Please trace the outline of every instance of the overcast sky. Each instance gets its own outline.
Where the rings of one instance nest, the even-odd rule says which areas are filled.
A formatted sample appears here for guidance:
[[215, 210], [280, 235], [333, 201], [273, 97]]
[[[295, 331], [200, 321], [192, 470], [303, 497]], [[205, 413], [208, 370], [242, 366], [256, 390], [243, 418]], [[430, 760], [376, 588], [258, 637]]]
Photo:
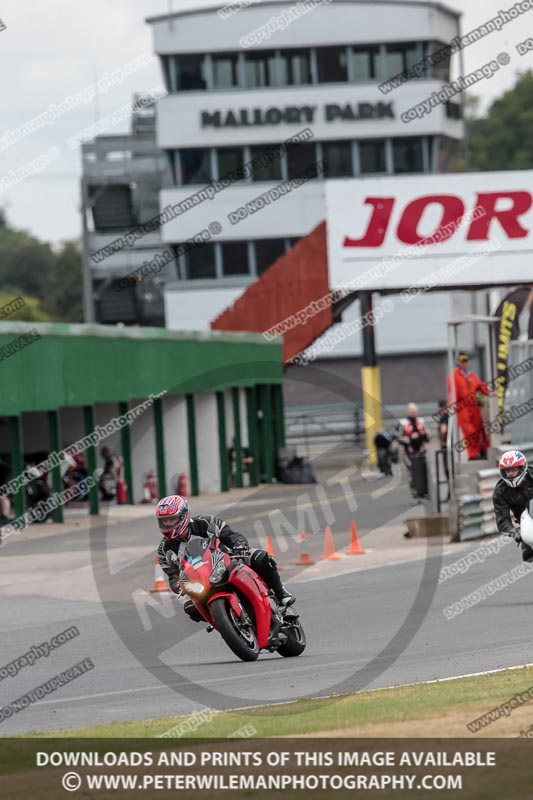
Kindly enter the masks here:
[[[144, 22], [145, 18], [171, 9], [175, 11], [214, 5], [213, 0], [128, 0], [91, 0], [90, 4], [67, 0], [4, 0], [0, 13], [5, 30], [0, 30], [0, 51], [3, 57], [0, 111], [0, 140], [6, 130], [13, 129], [130, 61], [152, 51], [151, 27]], [[79, 191], [80, 153], [67, 147], [67, 138], [129, 102], [134, 92], [163, 88], [158, 61], [155, 57], [150, 63], [93, 101], [80, 105], [16, 144], [0, 151], [0, 177], [50, 152], [54, 155], [46, 169], [8, 188], [0, 183], [0, 205], [5, 207], [11, 223], [35, 234], [44, 240], [54, 242], [80, 236]], [[533, 28], [533, 10], [464, 51], [466, 71], [470, 72], [505, 50], [512, 60], [488, 81], [481, 81], [474, 92], [482, 97], [484, 107], [513, 84], [518, 71], [533, 68], [533, 52], [520, 58], [514, 48]], [[465, 0], [448, 4], [463, 11], [462, 30], [466, 32], [513, 5], [515, 0]], [[109, 132], [119, 133], [129, 129], [124, 121]]]

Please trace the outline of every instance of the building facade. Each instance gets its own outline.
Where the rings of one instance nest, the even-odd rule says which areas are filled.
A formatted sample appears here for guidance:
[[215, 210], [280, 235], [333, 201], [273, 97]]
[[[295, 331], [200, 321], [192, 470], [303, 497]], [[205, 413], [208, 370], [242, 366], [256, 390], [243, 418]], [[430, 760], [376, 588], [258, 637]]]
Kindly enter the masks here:
[[[441, 56], [442, 48], [460, 35], [460, 13], [441, 3], [422, 0], [335, 0], [294, 4], [280, 0], [169, 13], [149, 18], [165, 88], [141, 136], [132, 128], [132, 137], [100, 137], [84, 147], [84, 184], [86, 216], [91, 222], [86, 238], [95, 320], [108, 323], [157, 324], [180, 330], [208, 330], [212, 320], [282, 255], [326, 218], [325, 189], [327, 179], [423, 174], [459, 170], [463, 145], [462, 98], [460, 94], [436, 106], [431, 113], [406, 123], [401, 116], [461, 74], [460, 56]], [[379, 354], [389, 360], [394, 375], [412, 354], [424, 355], [431, 379], [444, 371], [447, 335], [446, 319], [485, 308], [485, 299], [467, 292], [427, 294], [381, 319], [376, 329]], [[120, 190], [131, 208], [143, 180], [149, 182], [150, 210], [98, 222], [94, 214], [98, 199]], [[350, 336], [325, 356], [323, 364], [349, 375], [362, 351], [360, 336]], [[141, 280], [116, 293], [111, 282], [159, 258], [165, 260], [155, 277]], [[113, 243], [159, 213], [160, 225], [113, 252]], [[408, 69], [415, 75], [396, 89], [388, 82]], [[342, 320], [349, 323], [360, 315], [358, 302], [344, 311]], [[150, 149], [151, 166], [145, 155], [132, 156], [140, 147]], [[119, 146], [127, 155], [120, 161], [113, 152]], [[103, 261], [93, 257], [107, 247]], [[438, 54], [432, 66], [426, 58]]]
[[[157, 144], [168, 157], [172, 185], [161, 191], [160, 210], [179, 207], [181, 213], [161, 227], [161, 240], [175, 251], [177, 280], [165, 287], [166, 324], [172, 328], [208, 328], [211, 320], [237, 297], [245, 287], [325, 218], [325, 180], [341, 178], [426, 173], [457, 169], [463, 133], [461, 96], [438, 106], [431, 114], [407, 124], [401, 118], [402, 112], [427, 98], [451, 78], [449, 57], [419, 71], [420, 75], [392, 92], [382, 84], [434, 54], [459, 34], [459, 15], [444, 5], [430, 2], [359, 2], [355, 0], [335, 0], [307, 6], [306, 12], [297, 15], [290, 3], [274, 2], [192, 11], [150, 18], [154, 36], [154, 48], [161, 60], [167, 96], [157, 102]], [[395, 333], [387, 334], [379, 346], [403, 353], [417, 336], [410, 326], [405, 343]], [[450, 304], [449, 297], [423, 298], [420, 313], [434, 320], [436, 305]], [[445, 338], [439, 334], [421, 348], [445, 349]], [[352, 341], [336, 355], [352, 356], [360, 350], [359, 342]], [[273, 200], [277, 190], [293, 181], [300, 184]]]
[[159, 210], [159, 193], [165, 185], [167, 169], [165, 156], [156, 146], [155, 97], [137, 94], [133, 99], [129, 134], [102, 135], [81, 145], [82, 163], [82, 212], [83, 234], [85, 321], [91, 322], [165, 326], [163, 288], [166, 279], [174, 276], [173, 263], [141, 282], [118, 288], [113, 283], [165, 254], [158, 223], [141, 235], [141, 227], [157, 218]]

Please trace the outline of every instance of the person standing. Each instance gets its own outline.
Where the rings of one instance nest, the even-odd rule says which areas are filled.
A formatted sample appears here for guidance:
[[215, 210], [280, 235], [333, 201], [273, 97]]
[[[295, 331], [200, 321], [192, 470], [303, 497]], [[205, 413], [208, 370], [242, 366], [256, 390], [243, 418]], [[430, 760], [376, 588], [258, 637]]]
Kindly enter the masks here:
[[447, 442], [449, 418], [448, 403], [444, 400], [440, 400], [438, 404], [438, 434], [441, 452], [443, 453], [443, 461], [444, 469], [448, 485], [448, 500], [450, 495], [449, 484], [449, 476], [448, 455]]
[[423, 468], [426, 469], [425, 460], [425, 456], [426, 444], [430, 438], [423, 419], [418, 417], [418, 406], [414, 403], [409, 403], [407, 407], [407, 419], [402, 422], [400, 426], [400, 434], [398, 440], [403, 449], [404, 462], [408, 472], [411, 491], [414, 497], [424, 497], [427, 493], [427, 472], [426, 475], [425, 486], [416, 486], [413, 477], [413, 467], [415, 459], [419, 459], [424, 461]]
[[470, 362], [468, 353], [461, 352], [458, 357], [456, 368], [448, 378], [448, 391], [451, 400], [452, 395], [451, 388], [453, 379], [455, 390], [455, 408], [457, 415], [457, 420], [467, 451], [468, 460], [478, 460], [487, 458], [487, 453], [490, 443], [482, 418], [478, 397], [478, 392], [487, 395], [491, 394], [487, 385], [476, 375], [470, 369]]
[[[3, 494], [0, 498], [0, 526], [7, 524], [13, 520], [12, 509], [10, 499], [7, 494]], [[8, 481], [10, 470], [7, 462], [0, 455], [0, 487], [3, 487]]]
[[105, 446], [101, 448], [100, 453], [104, 463], [104, 467], [99, 480], [99, 485], [102, 501], [114, 500], [116, 497], [117, 475], [116, 476], [117, 459], [112, 452], [109, 447]]

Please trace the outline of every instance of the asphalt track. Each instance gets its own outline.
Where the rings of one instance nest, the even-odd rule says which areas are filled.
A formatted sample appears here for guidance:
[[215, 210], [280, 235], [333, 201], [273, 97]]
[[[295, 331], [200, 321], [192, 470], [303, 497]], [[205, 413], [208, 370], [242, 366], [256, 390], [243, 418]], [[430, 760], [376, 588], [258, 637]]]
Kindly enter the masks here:
[[[153, 571], [153, 528], [142, 521], [88, 532], [14, 539], [0, 548], [1, 630], [0, 668], [38, 644], [75, 624], [81, 635], [12, 676], [0, 679], [0, 706], [4, 706], [78, 662], [90, 656], [94, 669], [0, 723], [0, 735], [76, 727], [115, 721], [169, 716], [203, 708], [230, 708], [435, 679], [531, 662], [531, 574], [526, 576], [454, 618], [447, 621], [442, 609], [520, 563], [519, 551], [512, 545], [438, 586], [440, 567], [459, 558], [457, 551], [444, 553], [439, 545], [428, 545], [426, 558], [308, 581], [292, 567], [298, 547], [292, 543], [281, 558], [285, 580], [293, 580], [308, 641], [306, 652], [296, 660], [263, 653], [255, 664], [238, 662], [218, 636], [187, 620], [175, 599], [158, 600], [146, 593]], [[296, 518], [296, 506], [314, 507], [319, 524], [332, 512], [336, 531], [347, 531], [353, 497], [338, 485], [325, 486], [330, 512], [317, 504], [313, 486], [283, 490], [270, 486], [223, 513], [226, 518], [242, 520], [236, 526], [250, 534], [255, 520], [265, 519], [272, 508], [282, 509], [287, 519]], [[376, 486], [357, 479], [350, 484], [358, 502], [357, 516], [365, 547], [372, 547], [372, 527], [388, 523], [410, 504], [403, 484], [372, 499]], [[311, 538], [311, 550], [317, 555], [321, 540], [317, 533]], [[461, 555], [477, 545], [469, 544]]]

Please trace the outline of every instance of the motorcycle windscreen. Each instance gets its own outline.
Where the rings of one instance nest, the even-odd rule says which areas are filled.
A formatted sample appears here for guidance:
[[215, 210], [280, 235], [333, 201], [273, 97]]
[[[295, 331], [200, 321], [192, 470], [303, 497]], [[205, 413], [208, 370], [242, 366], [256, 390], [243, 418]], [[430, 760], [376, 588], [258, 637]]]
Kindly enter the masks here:
[[533, 548], [533, 501], [531, 501], [528, 506], [528, 510], [524, 510], [521, 516], [520, 523], [520, 533], [522, 541]]
[[196, 537], [189, 541], [184, 551], [183, 558], [192, 563], [196, 563], [203, 558], [204, 552], [209, 543], [209, 540]]

